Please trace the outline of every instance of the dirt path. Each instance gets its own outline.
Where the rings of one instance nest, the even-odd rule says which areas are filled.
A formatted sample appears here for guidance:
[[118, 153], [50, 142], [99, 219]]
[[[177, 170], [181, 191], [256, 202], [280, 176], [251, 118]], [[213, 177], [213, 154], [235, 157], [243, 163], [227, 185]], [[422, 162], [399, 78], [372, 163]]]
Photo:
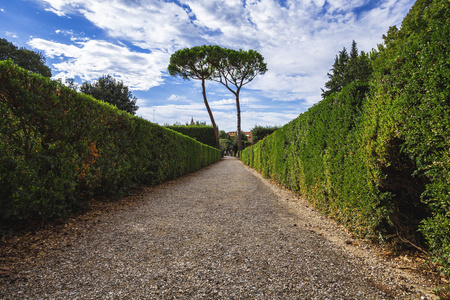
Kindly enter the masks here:
[[120, 211], [101, 215], [89, 231], [74, 238], [71, 242], [47, 255], [38, 266], [24, 272], [19, 280], [0, 279], [0, 299], [194, 299], [203, 298], [232, 299], [430, 299], [430, 285], [421, 278], [394, 268], [389, 262], [380, 261], [369, 249], [354, 242], [344, 231], [309, 207], [306, 202], [262, 179], [236, 159], [226, 158], [221, 161], [198, 172], [155, 189], [139, 205]]

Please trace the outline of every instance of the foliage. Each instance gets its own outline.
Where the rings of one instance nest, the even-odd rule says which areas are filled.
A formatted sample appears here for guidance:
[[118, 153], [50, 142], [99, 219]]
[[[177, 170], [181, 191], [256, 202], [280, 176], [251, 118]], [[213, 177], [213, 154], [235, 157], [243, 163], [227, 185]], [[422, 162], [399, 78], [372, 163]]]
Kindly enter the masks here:
[[[231, 139], [232, 151], [236, 154], [237, 154], [239, 150], [238, 135], [236, 134], [235, 136], [231, 137]], [[248, 140], [248, 138], [245, 133], [241, 131], [240, 138], [241, 144], [243, 148], [247, 147], [250, 143]]]
[[220, 144], [220, 148], [223, 152], [230, 153], [233, 151], [233, 142], [230, 137], [230, 139], [219, 139]]
[[44, 54], [22, 48], [18, 48], [14, 45], [5, 39], [0, 39], [0, 61], [5, 60], [11, 59], [13, 61], [19, 66], [23, 68], [46, 77], [51, 77], [51, 72], [50, 68], [45, 65], [46, 60]]
[[168, 67], [169, 73], [173, 76], [180, 76], [184, 79], [209, 80], [214, 73], [214, 70], [212, 69], [208, 59], [212, 50], [213, 46], [204, 45], [202, 46], [197, 46], [190, 48], [185, 48], [177, 51], [171, 55], [170, 63]]
[[180, 125], [174, 125], [170, 126], [165, 126], [165, 127], [173, 130], [190, 137], [204, 144], [212, 147], [216, 147], [216, 142], [215, 137], [214, 130], [212, 126], [202, 125], [190, 125], [186, 126]]
[[279, 128], [275, 126], [255, 126], [255, 127], [251, 129], [252, 139], [251, 138], [251, 143], [255, 143], [260, 140], [271, 134], [276, 130]]
[[[112, 75], [103, 76], [96, 81], [92, 83], [84, 82], [80, 87], [80, 91], [95, 98], [106, 102], [116, 106], [116, 107], [133, 115], [134, 115], [138, 108], [136, 105], [136, 99], [122, 81], [118, 81]], [[73, 89], [73, 82], [69, 79], [68, 83], [69, 87]]]
[[220, 151], [183, 135], [126, 113], [111, 105], [70, 89], [57, 82], [29, 72], [16, 66], [10, 61], [2, 61], [0, 66], [0, 219], [2, 223], [33, 218], [46, 219], [57, 216], [63, 216], [81, 206], [94, 195], [122, 195], [138, 184], [156, 184], [197, 170], [220, 159], [221, 155]]
[[367, 146], [374, 156], [374, 170], [378, 172], [387, 168], [398, 172], [405, 168], [405, 161], [412, 165], [414, 177], [420, 179], [424, 184], [420, 199], [431, 211], [430, 215], [424, 215], [420, 230], [424, 235], [430, 249], [443, 267], [443, 272], [450, 276], [450, 123], [450, 58], [449, 54], [450, 40], [450, 15], [449, 2], [442, 0], [418, 0], [403, 21], [401, 30], [392, 27], [384, 38], [385, 42], [376, 61], [374, 79], [372, 83], [373, 94], [368, 111], [367, 127], [369, 131]]
[[242, 87], [250, 82], [259, 74], [264, 74], [267, 70], [267, 66], [264, 62], [264, 58], [257, 51], [251, 50], [246, 51], [240, 50], [238, 51], [210, 45], [204, 45], [178, 50], [172, 56], [168, 67], [169, 73], [173, 76], [181, 76], [185, 79], [194, 79], [201, 80], [202, 84], [202, 91], [204, 102], [215, 130], [217, 145], [219, 144], [219, 140], [218, 133], [211, 110], [207, 101], [205, 86], [205, 80], [211, 80], [219, 82], [235, 95], [236, 99], [237, 115], [238, 148], [242, 151], [243, 147], [240, 139], [241, 133], [241, 119], [239, 93]]
[[194, 125], [201, 126], [207, 126], [206, 122], [205, 121], [201, 122], [203, 121], [198, 121], [198, 120], [194, 122], [193, 123], [193, 118], [190, 124], [188, 123], [186, 123], [186, 126]]
[[[378, 52], [371, 55], [373, 72], [368, 81], [365, 71], [347, 82], [343, 81], [320, 102], [294, 120], [255, 145], [244, 150], [242, 156], [244, 162], [288, 187], [301, 193], [317, 206], [358, 235], [375, 238], [395, 234], [401, 239], [407, 239], [416, 246], [421, 242], [421, 232], [434, 257], [442, 266], [442, 273], [450, 276], [450, 118], [450, 58], [448, 54], [450, 34], [450, 13], [448, 0], [418, 0], [404, 20], [400, 31], [395, 27], [390, 28]], [[341, 79], [351, 78], [350, 63], [344, 64], [344, 73], [337, 72], [346, 56], [341, 53], [334, 68]], [[367, 56], [362, 52], [357, 59], [368, 60]]]
[[381, 194], [368, 183], [368, 166], [359, 162], [362, 154], [358, 146], [358, 134], [360, 130], [360, 111], [366, 94], [368, 90], [368, 84], [355, 83], [345, 86], [341, 93], [333, 94], [312, 107], [308, 111], [254, 145], [245, 149], [242, 153], [242, 161], [260, 171], [264, 176], [273, 178], [287, 187], [300, 193], [325, 212], [347, 226], [360, 236], [376, 236], [375, 232], [385, 216], [385, 208], [380, 205]]
[[[220, 139], [220, 148], [223, 152], [226, 151], [228, 155], [229, 154], [237, 155], [238, 153], [238, 148], [237, 135], [229, 136], [231, 135], [223, 131], [220, 131], [219, 135]], [[247, 147], [250, 143], [247, 136], [244, 132], [241, 132], [241, 142], [244, 147]]]
[[168, 68], [170, 75], [175, 76], [180, 76], [184, 79], [192, 79], [201, 80], [202, 88], [202, 92], [204, 103], [210, 117], [214, 132], [216, 142], [215, 145], [219, 146], [218, 130], [211, 110], [207, 100], [205, 82], [210, 79], [214, 75], [214, 71], [208, 59], [214, 46], [202, 45], [204, 46], [197, 46], [190, 48], [181, 49], [172, 54]]
[[[74, 78], [66, 78], [64, 84], [64, 85], [73, 90], [76, 91], [78, 90], [78, 84], [76, 83]], [[62, 83], [62, 80], [61, 81]]]
[[226, 131], [220, 130], [219, 133], [219, 138], [222, 139], [229, 139], [231, 140], [230, 134], [225, 132]]
[[349, 56], [345, 47], [342, 49], [336, 57], [331, 71], [333, 72], [327, 74], [330, 80], [325, 83], [326, 90], [322, 90], [322, 97], [325, 98], [334, 93], [340, 92], [342, 88], [356, 80], [360, 80], [367, 83], [373, 71], [369, 57], [366, 53], [362, 52], [358, 54], [357, 44], [353, 40], [350, 54]]
[[219, 138], [220, 148], [222, 152], [231, 153], [233, 150], [233, 144], [231, 136], [227, 133], [225, 131], [221, 130], [220, 132], [219, 130]]
[[240, 101], [239, 97], [242, 87], [250, 82], [258, 75], [263, 75], [267, 70], [267, 65], [264, 61], [264, 57], [256, 51], [252, 50], [245, 51], [240, 49], [239, 51], [215, 46], [212, 49], [209, 59], [211, 65], [215, 73], [212, 79], [222, 84], [235, 95], [237, 114], [237, 135], [238, 149], [240, 152], [243, 148], [243, 144], [241, 140], [242, 133], [241, 130], [241, 122]]

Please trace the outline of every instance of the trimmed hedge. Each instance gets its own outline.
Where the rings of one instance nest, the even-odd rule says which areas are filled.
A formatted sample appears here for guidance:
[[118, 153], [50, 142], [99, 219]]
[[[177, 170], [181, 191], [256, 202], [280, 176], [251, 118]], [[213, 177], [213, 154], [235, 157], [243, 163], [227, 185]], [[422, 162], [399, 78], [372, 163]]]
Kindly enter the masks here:
[[190, 125], [186, 126], [178, 125], [174, 125], [170, 126], [166, 126], [166, 127], [190, 137], [206, 145], [216, 148], [216, 141], [213, 127], [205, 125]]
[[316, 206], [345, 225], [360, 236], [374, 236], [380, 223], [388, 208], [381, 204], [383, 196], [371, 182], [370, 177], [369, 166], [362, 161], [363, 154], [360, 148], [358, 139], [361, 108], [368, 88], [367, 84], [357, 82], [346, 86], [339, 94], [333, 94], [312, 107], [296, 119], [279, 129], [269, 136], [243, 151], [241, 157], [243, 162], [261, 172], [264, 176], [273, 178], [287, 187], [304, 195]]
[[39, 218], [43, 220], [53, 217], [66, 215], [94, 195], [121, 195], [139, 184], [154, 185], [199, 169], [221, 159], [220, 151], [183, 135], [122, 111], [111, 105], [70, 89], [57, 82], [29, 72], [16, 66], [10, 61], [0, 61], [0, 221], [6, 221]]
[[450, 276], [450, 65], [450, 13], [448, 0], [418, 0], [403, 22], [401, 31], [391, 28], [385, 39], [385, 44], [375, 56], [373, 78], [369, 84], [357, 81], [343, 88], [341, 92], [329, 96], [286, 125], [255, 145], [244, 150], [241, 156], [244, 163], [275, 179], [284, 185], [302, 194], [323, 211], [336, 219], [359, 236], [383, 239], [392, 234], [419, 244], [424, 239], [434, 257], [442, 266], [442, 273]]
[[367, 150], [371, 152], [375, 171], [382, 173], [388, 170], [392, 173], [410, 169], [415, 178], [422, 179], [422, 189], [419, 201], [432, 213], [422, 215], [420, 229], [424, 236], [431, 251], [444, 268], [443, 272], [450, 277], [450, 63], [450, 2], [445, 0], [418, 0], [403, 21], [401, 30], [390, 30], [387, 38], [388, 42], [385, 49], [381, 51], [375, 65], [375, 74], [372, 84], [372, 95], [366, 110]]

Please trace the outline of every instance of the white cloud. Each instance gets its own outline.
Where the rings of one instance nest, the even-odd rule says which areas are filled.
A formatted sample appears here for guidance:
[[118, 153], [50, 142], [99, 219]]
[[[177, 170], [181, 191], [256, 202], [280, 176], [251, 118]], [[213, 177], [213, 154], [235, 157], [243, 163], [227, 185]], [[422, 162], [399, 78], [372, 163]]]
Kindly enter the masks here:
[[167, 99], [170, 101], [186, 101], [186, 97], [184, 96], [182, 96], [173, 94]]
[[158, 105], [150, 107], [142, 107], [137, 111], [137, 115], [149, 120], [153, 121], [153, 116], [155, 116], [155, 122], [161, 125], [168, 124], [173, 125], [171, 124], [179, 123], [183, 124], [190, 121], [193, 116], [195, 120], [204, 121], [211, 123], [209, 117], [202, 103], [194, 103], [192, 104], [180, 104]]
[[212, 100], [209, 104], [213, 113], [215, 113], [220, 110], [230, 111], [230, 110], [234, 111], [236, 108], [236, 101], [233, 97], [233, 99], [229, 98], [231, 99], [225, 99], [213, 101]]
[[54, 33], [61, 34], [59, 33], [66, 35], [73, 35], [74, 33], [74, 31], [72, 30], [62, 30], [58, 29], [54, 31], [56, 32]]
[[72, 14], [80, 14], [98, 27], [106, 31], [110, 36], [127, 40], [135, 43], [141, 47], [148, 48], [160, 48], [173, 50], [178, 48], [192, 45], [192, 42], [198, 40], [205, 42], [201, 37], [199, 31], [194, 28], [185, 9], [174, 3], [158, 0], [141, 2], [137, 1], [118, 0], [104, 1], [80, 0], [42, 0], [50, 6], [48, 9], [61, 16]]
[[[181, 48], [204, 44], [216, 44], [226, 47], [258, 50], [265, 58], [269, 71], [263, 76], [259, 76], [243, 89], [247, 96], [251, 93], [276, 100], [270, 104], [279, 108], [296, 102], [298, 108], [286, 113], [270, 113], [262, 111], [269, 105], [256, 101], [243, 103], [251, 122], [261, 118], [273, 124], [285, 124], [286, 120], [320, 100], [321, 89], [327, 80], [327, 73], [333, 64], [335, 56], [343, 47], [350, 48], [353, 39], [357, 42], [359, 49], [367, 52], [376, 47], [390, 26], [399, 24], [413, 4], [415, 0], [382, 0], [375, 3], [368, 0], [288, 0], [282, 5], [276, 0], [180, 0], [173, 2], [162, 0], [132, 1], [127, 0], [34, 0], [45, 2], [48, 10], [62, 17], [68, 17], [72, 15], [83, 16], [98, 28], [103, 30], [111, 40], [106, 41], [84, 36], [75, 30], [57, 32], [71, 36], [71, 45], [32, 38], [30, 45], [44, 52], [46, 56], [65, 59], [52, 65], [57, 77], [72, 77], [79, 76], [84, 80], [92, 80], [110, 72], [120, 76], [131, 88], [144, 90], [164, 84], [170, 54]], [[194, 118], [209, 121], [204, 104], [200, 101], [183, 105], [160, 106], [160, 116], [180, 122]], [[218, 95], [210, 104], [217, 119], [222, 118], [228, 121], [220, 126], [235, 126], [234, 101]], [[223, 87], [216, 84], [207, 84], [208, 97], [217, 94], [223, 95]], [[164, 96], [166, 100], [188, 102], [178, 90]], [[150, 53], [134, 52], [124, 45], [134, 45]], [[191, 81], [196, 88], [200, 89], [199, 82]], [[140, 107], [139, 112], [146, 113], [146, 107]], [[154, 117], [151, 109], [149, 120]]]
[[18, 38], [18, 37], [15, 33], [7, 31], [5, 32], [6, 36], [9, 36], [13, 38]]
[[243, 114], [245, 118], [242, 123], [242, 128], [249, 130], [256, 125], [281, 126], [298, 117], [298, 113], [288, 111], [274, 112], [262, 112], [248, 111], [244, 111]]
[[243, 6], [241, 0], [218, 0], [214, 1], [206, 0], [184, 0], [182, 3], [189, 6], [195, 16], [194, 24], [204, 30], [203, 37], [211, 43], [223, 44], [226, 39], [227, 46], [240, 47], [244, 47], [249, 45], [256, 40], [253, 38], [255, 31], [248, 19], [248, 13]]
[[36, 38], [29, 41], [29, 45], [44, 52], [49, 58], [60, 57], [66, 58], [62, 62], [53, 64], [53, 68], [57, 71], [55, 78], [73, 78], [78, 75], [83, 81], [90, 81], [98, 78], [106, 74], [114, 75], [120, 79], [133, 90], [147, 90], [155, 86], [163, 84], [163, 72], [166, 68], [170, 56], [165, 52], [156, 50], [151, 53], [143, 53], [133, 52], [123, 46], [119, 46], [100, 40], [91, 40], [84, 42], [79, 42], [78, 45], [68, 45]]
[[[276, 78], [290, 77], [291, 84], [303, 80], [296, 74], [303, 73], [317, 78], [319, 74], [326, 74], [332, 63], [335, 54], [345, 46], [349, 47], [354, 38], [365, 51], [377, 46], [373, 40], [380, 41], [381, 35], [386, 32], [388, 27], [400, 21], [411, 4], [411, 0], [389, 0], [379, 2], [377, 7], [365, 13], [358, 19], [353, 10], [366, 4], [369, 0], [321, 0], [307, 1], [295, 0], [287, 1], [285, 6], [274, 0], [249, 0], [244, 7], [241, 0], [179, 0], [182, 4], [187, 5], [189, 10], [174, 3], [160, 0], [142, 2], [121, 0], [103, 1], [81, 0], [44, 0], [57, 15], [81, 14], [94, 24], [114, 37], [126, 40], [142, 48], [170, 53], [180, 48], [206, 43], [214, 43], [228, 47], [239, 48], [252, 48], [261, 52], [265, 57], [270, 70]], [[289, 87], [282, 82], [283, 88], [291, 93], [298, 89], [298, 85]], [[313, 86], [318, 96], [323, 82], [318, 82]], [[297, 91], [299, 99], [303, 98], [303, 94]]]

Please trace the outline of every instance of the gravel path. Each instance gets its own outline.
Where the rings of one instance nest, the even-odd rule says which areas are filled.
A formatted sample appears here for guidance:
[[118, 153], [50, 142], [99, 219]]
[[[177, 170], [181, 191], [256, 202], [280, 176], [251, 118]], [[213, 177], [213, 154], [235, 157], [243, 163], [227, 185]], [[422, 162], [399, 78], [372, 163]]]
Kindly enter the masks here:
[[40, 265], [26, 272], [26, 279], [0, 283], [0, 299], [6, 299], [262, 299], [431, 299], [425, 293], [428, 287], [421, 278], [407, 275], [381, 261], [364, 246], [358, 247], [345, 232], [331, 221], [321, 216], [304, 201], [268, 182], [234, 158], [227, 158], [200, 171], [154, 189], [143, 204], [118, 212], [103, 215], [91, 230], [63, 248], [45, 257]]

